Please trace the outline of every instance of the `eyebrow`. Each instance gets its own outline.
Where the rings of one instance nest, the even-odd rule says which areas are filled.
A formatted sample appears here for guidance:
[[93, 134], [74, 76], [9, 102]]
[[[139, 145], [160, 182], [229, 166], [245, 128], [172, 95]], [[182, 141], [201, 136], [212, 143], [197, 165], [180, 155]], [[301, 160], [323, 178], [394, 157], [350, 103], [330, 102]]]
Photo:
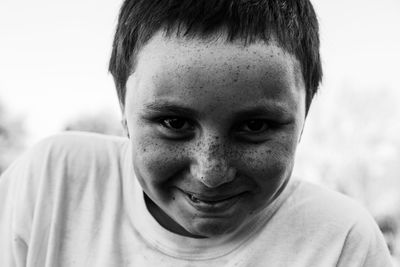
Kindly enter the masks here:
[[180, 105], [175, 104], [171, 102], [165, 101], [161, 102], [157, 102], [149, 103], [145, 105], [144, 110], [152, 112], [167, 112], [177, 114], [179, 114], [192, 117], [196, 117], [200, 114], [194, 110], [188, 107], [187, 107]]
[[[242, 118], [258, 116], [262, 116], [267, 114], [271, 114], [275, 116], [282, 116], [286, 118], [291, 117], [291, 112], [281, 104], [273, 103], [274, 104], [268, 103], [263, 104], [259, 103], [253, 106], [246, 107], [237, 112], [232, 114], [236, 117]], [[183, 106], [180, 104], [176, 104], [172, 102], [168, 101], [157, 102], [149, 103], [144, 106], [144, 110], [152, 112], [164, 113], [164, 112], [182, 115], [190, 117], [200, 117], [200, 113], [192, 108]]]
[[264, 116], [267, 114], [272, 114], [272, 116], [277, 116], [282, 117], [289, 119], [291, 116], [291, 112], [287, 109], [281, 105], [277, 104], [259, 104], [254, 106], [242, 109], [235, 114], [236, 117], [241, 118]]

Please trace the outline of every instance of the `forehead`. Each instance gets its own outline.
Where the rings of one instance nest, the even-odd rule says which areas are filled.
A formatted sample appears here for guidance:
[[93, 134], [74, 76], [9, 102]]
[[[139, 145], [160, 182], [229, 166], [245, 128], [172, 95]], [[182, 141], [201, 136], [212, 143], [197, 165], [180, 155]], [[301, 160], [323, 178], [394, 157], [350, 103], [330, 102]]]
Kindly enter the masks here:
[[223, 32], [206, 37], [178, 37], [173, 33], [167, 36], [164, 31], [160, 30], [154, 34], [152, 38], [146, 43], [138, 53], [137, 62], [140, 63], [140, 59], [145, 58], [146, 61], [150, 60], [157, 64], [167, 63], [172, 60], [177, 66], [190, 64], [194, 66], [204, 67], [204, 64], [217, 63], [223, 60], [226, 64], [231, 63], [241, 64], [258, 63], [262, 62], [263, 64], [279, 62], [285, 63], [285, 67], [293, 67], [296, 71], [299, 67], [299, 62], [294, 56], [284, 51], [271, 36], [269, 44], [262, 40], [246, 45], [243, 40], [227, 41], [227, 36]]
[[[262, 41], [244, 45], [242, 41], [228, 42], [223, 34], [206, 39], [202, 38], [167, 37], [160, 31], [154, 35], [138, 54], [135, 72], [128, 80], [127, 88], [129, 93], [129, 84], [132, 77], [139, 86], [135, 86], [135, 95], [144, 94], [151, 98], [158, 97], [167, 97], [177, 93], [176, 87], [198, 89], [189, 91], [197, 96], [209, 92], [218, 97], [235, 97], [242, 100], [249, 95], [249, 91], [244, 89], [253, 88], [251, 98], [258, 97], [263, 98], [267, 90], [270, 99], [281, 100], [286, 97], [285, 94], [292, 94], [304, 93], [304, 88], [301, 74], [299, 70], [299, 64], [295, 57], [281, 49], [273, 40], [268, 44]], [[154, 90], [154, 88], [162, 88], [162, 90]], [[181, 90], [183, 94], [189, 90]]]
[[229, 70], [233, 67], [251, 69], [252, 73], [262, 71], [258, 66], [262, 66], [269, 67], [269, 75], [265, 75], [265, 78], [271, 78], [276, 77], [274, 71], [282, 74], [289, 71], [294, 74], [295, 82], [302, 82], [300, 66], [299, 61], [292, 55], [283, 50], [273, 39], [267, 44], [262, 40], [245, 46], [242, 40], [232, 41], [227, 41], [226, 35], [222, 33], [213, 35], [208, 38], [198, 37], [187, 38], [183, 37], [178, 38], [173, 34], [167, 37], [163, 31], [158, 31], [139, 52], [137, 57], [135, 71], [140, 70], [146, 72], [167, 72], [170, 70], [176, 73], [176, 71], [184, 72], [191, 69], [200, 70], [211, 67], [223, 70]]

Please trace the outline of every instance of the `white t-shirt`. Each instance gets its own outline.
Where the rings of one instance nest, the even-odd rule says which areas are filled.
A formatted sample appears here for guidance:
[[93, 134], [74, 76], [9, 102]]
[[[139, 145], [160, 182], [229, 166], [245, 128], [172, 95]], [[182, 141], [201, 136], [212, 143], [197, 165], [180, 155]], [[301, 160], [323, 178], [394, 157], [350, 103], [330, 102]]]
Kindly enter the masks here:
[[94, 134], [68, 133], [55, 136], [44, 140], [14, 163], [0, 178], [0, 266], [10, 267], [15, 266], [45, 267], [64, 266], [140, 266], [288, 266], [292, 267], [333, 266], [377, 266], [382, 267], [391, 266], [389, 253], [378, 227], [367, 212], [352, 200], [338, 193], [305, 182], [291, 181], [283, 192], [269, 207], [250, 222], [231, 234], [218, 238], [195, 239], [178, 235], [168, 231], [158, 224], [146, 208], [142, 191], [133, 172], [129, 142], [127, 138], [111, 137]]

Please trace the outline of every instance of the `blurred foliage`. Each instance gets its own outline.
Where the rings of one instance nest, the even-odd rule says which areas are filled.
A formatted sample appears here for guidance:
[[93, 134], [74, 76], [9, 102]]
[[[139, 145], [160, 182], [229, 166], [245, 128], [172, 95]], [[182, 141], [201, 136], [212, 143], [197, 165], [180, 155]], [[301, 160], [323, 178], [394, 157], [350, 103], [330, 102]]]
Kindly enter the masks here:
[[[392, 90], [379, 89], [367, 90], [345, 88], [332, 92], [314, 107], [313, 106], [306, 126], [304, 139], [300, 145], [299, 155], [297, 163], [302, 176], [313, 176], [322, 183], [327, 184], [335, 189], [358, 199], [373, 210], [381, 202], [389, 201], [389, 195], [399, 197], [400, 181], [400, 122], [400, 107], [397, 102], [397, 93]], [[397, 203], [399, 208], [400, 199], [396, 199]], [[326, 101], [329, 97], [331, 101]]]
[[120, 136], [124, 135], [122, 124], [118, 120], [111, 112], [105, 111], [101, 111], [97, 113], [82, 115], [70, 121], [64, 128], [64, 130], [69, 131], [82, 131], [98, 133], [110, 135], [115, 135]]
[[24, 124], [23, 119], [12, 116], [6, 109], [4, 105], [0, 101], [0, 174], [4, 171], [7, 166], [22, 152], [25, 147], [24, 141], [26, 137], [26, 133]]
[[381, 230], [388, 245], [389, 250], [392, 255], [398, 255], [399, 250], [398, 245], [397, 238], [399, 234], [399, 225], [395, 218], [389, 216], [385, 216], [379, 217], [379, 215], [376, 219], [376, 220]]
[[398, 250], [400, 239], [399, 231], [393, 229], [400, 229], [400, 114], [399, 95], [397, 91], [383, 88], [376, 88], [370, 89], [345, 86], [339, 90], [324, 92], [324, 98], [317, 98], [311, 109], [299, 148], [295, 170], [295, 175], [306, 178], [346, 194], [362, 202], [372, 213], [385, 235], [393, 254], [400, 255]]

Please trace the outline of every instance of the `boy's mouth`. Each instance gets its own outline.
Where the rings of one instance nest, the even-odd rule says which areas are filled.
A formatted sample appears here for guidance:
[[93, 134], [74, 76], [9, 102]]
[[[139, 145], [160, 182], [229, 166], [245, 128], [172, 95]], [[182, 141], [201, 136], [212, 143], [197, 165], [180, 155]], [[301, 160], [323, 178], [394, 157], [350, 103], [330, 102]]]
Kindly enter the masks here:
[[220, 202], [228, 200], [235, 197], [237, 196], [235, 195], [228, 197], [214, 198], [210, 199], [210, 198], [205, 199], [204, 197], [197, 197], [194, 195], [190, 193], [186, 192], [187, 196], [189, 197], [192, 202], [198, 203], [202, 202], [210, 204], [214, 204]]
[[210, 212], [220, 212], [224, 211], [234, 205], [238, 201], [242, 198], [245, 193], [234, 194], [222, 196], [214, 196], [212, 197], [199, 195], [190, 192], [182, 191], [193, 207], [200, 211], [209, 213]]

